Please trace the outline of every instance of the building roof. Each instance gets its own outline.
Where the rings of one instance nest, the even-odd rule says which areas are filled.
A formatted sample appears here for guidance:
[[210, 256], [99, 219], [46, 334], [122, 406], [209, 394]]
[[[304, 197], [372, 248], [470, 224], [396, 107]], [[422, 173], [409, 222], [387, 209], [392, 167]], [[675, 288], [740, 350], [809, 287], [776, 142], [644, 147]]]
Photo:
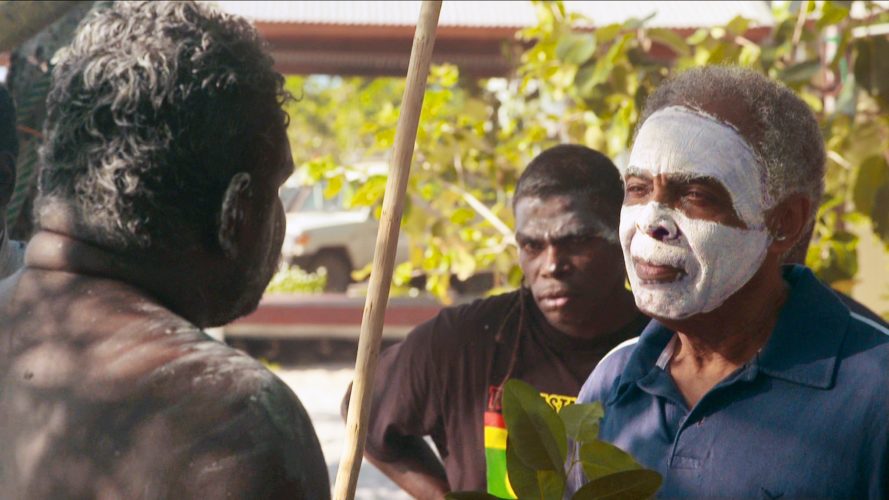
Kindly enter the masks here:
[[[405, 74], [411, 48], [414, 28], [421, 4], [420, 0], [314, 1], [208, 1], [227, 12], [243, 16], [254, 23], [262, 36], [268, 41], [278, 69], [286, 73], [318, 73], [375, 76]], [[505, 47], [516, 44], [515, 34], [519, 29], [537, 24], [536, 8], [529, 0], [477, 1], [444, 0], [432, 60], [457, 64], [464, 73], [482, 77], [507, 74], [514, 66], [516, 54]], [[764, 36], [774, 24], [769, 5], [764, 1], [732, 1], [710, 2], [675, 1], [569, 1], [564, 2], [568, 11], [580, 13], [592, 20], [592, 28], [656, 14], [647, 22], [647, 26], [675, 29], [685, 36], [696, 28], [722, 25], [739, 15], [754, 20], [755, 28], [747, 33], [754, 42]], [[9, 63], [6, 54], [0, 54], [0, 67]]]
[[[279, 70], [286, 73], [314, 73], [377, 76], [400, 76], [405, 74], [421, 1], [226, 1], [208, 2], [219, 6], [223, 11], [242, 16], [253, 22], [259, 32], [269, 43], [271, 53]], [[445, 0], [442, 7], [433, 56], [433, 63], [450, 63], [458, 65], [464, 74], [482, 77], [506, 75], [515, 65], [518, 54], [515, 49], [520, 45], [515, 36], [519, 29], [537, 24], [536, 7], [529, 1], [469, 1]], [[672, 29], [688, 36], [695, 28], [722, 25], [739, 15], [753, 20], [756, 27], [747, 33], [754, 42], [764, 36], [774, 24], [770, 8], [762, 1], [699, 2], [679, 1], [675, 2], [565, 1], [566, 10], [584, 15], [592, 21], [590, 28], [623, 22], [631, 18], [646, 18], [654, 14], [646, 25]]]
[[[419, 15], [420, 1], [382, 1], [223, 1], [215, 2], [225, 11], [243, 16], [256, 22], [275, 23], [353, 25], [368, 26], [413, 26]], [[680, 28], [694, 28], [725, 24], [739, 14], [754, 21], [759, 26], [773, 26], [773, 21], [770, 8], [765, 1], [737, 1], [715, 2], [679, 1], [565, 1], [566, 10], [588, 16], [595, 25], [601, 26], [625, 21], [630, 18], [643, 18], [655, 14], [648, 24], [653, 27]], [[535, 6], [529, 1], [460, 1], [451, 0], [443, 2], [439, 26], [520, 28], [536, 24]]]

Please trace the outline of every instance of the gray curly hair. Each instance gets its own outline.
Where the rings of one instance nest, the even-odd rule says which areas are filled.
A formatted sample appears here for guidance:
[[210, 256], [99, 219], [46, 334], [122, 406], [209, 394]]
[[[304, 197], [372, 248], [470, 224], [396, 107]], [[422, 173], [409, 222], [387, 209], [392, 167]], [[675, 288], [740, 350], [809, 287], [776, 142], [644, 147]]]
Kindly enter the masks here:
[[688, 70], [660, 85], [647, 101], [641, 118], [636, 126], [636, 134], [649, 116], [661, 109], [676, 105], [700, 109], [714, 103], [727, 103], [734, 107], [741, 119], [719, 118], [729, 122], [743, 135], [766, 170], [766, 188], [773, 203], [778, 203], [791, 194], [804, 193], [813, 203], [810, 220], [814, 219], [823, 194], [826, 155], [823, 138], [816, 118], [811, 109], [791, 90], [749, 69], [726, 66], [709, 66]]
[[114, 249], [147, 248], [171, 248], [192, 243], [215, 245], [221, 201], [229, 181], [237, 172], [261, 169], [281, 158], [288, 117], [280, 108], [289, 95], [283, 90], [284, 78], [272, 69], [273, 60], [266, 54], [256, 31], [244, 20], [193, 2], [115, 2], [113, 6], [96, 12], [83, 22], [71, 45], [59, 53], [47, 102], [46, 142], [41, 151], [43, 163], [35, 209], [38, 226], [42, 213], [64, 207], [73, 213], [78, 236]]

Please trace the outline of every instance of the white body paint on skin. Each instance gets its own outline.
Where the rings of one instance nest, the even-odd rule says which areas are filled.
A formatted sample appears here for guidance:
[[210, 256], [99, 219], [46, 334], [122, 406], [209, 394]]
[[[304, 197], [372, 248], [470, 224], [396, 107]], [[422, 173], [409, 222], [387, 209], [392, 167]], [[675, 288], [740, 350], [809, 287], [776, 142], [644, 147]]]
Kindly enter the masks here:
[[[691, 219], [680, 212], [654, 203], [644, 205], [624, 206], [621, 215], [621, 232], [625, 262], [637, 305], [643, 311], [654, 316], [679, 319], [714, 310], [752, 278], [764, 259], [770, 236], [765, 230], [744, 230], [705, 220]], [[657, 265], [667, 265], [682, 269], [686, 273], [676, 281], [668, 283], [645, 282], [636, 275], [633, 259]], [[678, 237], [659, 241], [642, 231], [636, 230], [636, 226], [661, 225], [666, 221], [674, 222], [681, 233]]]
[[[748, 229], [740, 229], [710, 221], [690, 218], [683, 213], [655, 202], [644, 205], [626, 205], [622, 208], [619, 232], [629, 278], [638, 308], [649, 314], [665, 318], [680, 319], [714, 310], [750, 280], [763, 262], [770, 239], [764, 221], [764, 214], [770, 204], [765, 183], [765, 173], [749, 146], [735, 129], [707, 115], [682, 107], [673, 106], [660, 110], [649, 117], [640, 130], [630, 156], [628, 173], [650, 176], [662, 175], [712, 178], [722, 184], [731, 196], [735, 210]], [[645, 282], [636, 275], [634, 259], [655, 265], [666, 265], [684, 270], [684, 274], [672, 283]], [[660, 241], [649, 235], [656, 227], [666, 234]]]
[[[597, 216], [584, 219], [576, 213], [577, 207], [563, 212], [551, 220], [530, 219], [527, 224], [527, 229], [535, 234], [539, 234], [548, 239], [560, 236], [566, 232], [579, 234], [590, 233], [612, 244], [620, 244], [618, 233], [612, 226], [601, 220]], [[528, 197], [527, 202], [533, 205], [546, 204], [546, 198]], [[552, 234], [548, 227], [555, 227], [561, 229], [561, 234]]]
[[612, 227], [600, 220], [596, 219], [593, 223], [595, 229], [595, 233], [598, 237], [603, 239], [612, 244], [619, 244], [619, 240], [618, 235], [616, 230]]
[[763, 213], [772, 206], [772, 201], [768, 199], [765, 172], [753, 151], [735, 128], [709, 115], [680, 106], [672, 106], [657, 111], [646, 120], [639, 132], [632, 149], [627, 171], [640, 170], [652, 177], [659, 174], [684, 175], [695, 177], [710, 177], [721, 183], [732, 196], [736, 212], [749, 228], [763, 225]]

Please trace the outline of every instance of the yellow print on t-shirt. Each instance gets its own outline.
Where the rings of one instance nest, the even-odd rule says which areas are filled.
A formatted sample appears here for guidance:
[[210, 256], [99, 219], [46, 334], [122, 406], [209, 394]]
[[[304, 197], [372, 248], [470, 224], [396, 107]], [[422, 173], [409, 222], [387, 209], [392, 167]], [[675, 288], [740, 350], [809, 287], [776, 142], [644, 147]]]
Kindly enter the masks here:
[[577, 398], [564, 395], [556, 394], [550, 394], [541, 392], [540, 394], [544, 401], [557, 412], [560, 412], [561, 409], [576, 402]]

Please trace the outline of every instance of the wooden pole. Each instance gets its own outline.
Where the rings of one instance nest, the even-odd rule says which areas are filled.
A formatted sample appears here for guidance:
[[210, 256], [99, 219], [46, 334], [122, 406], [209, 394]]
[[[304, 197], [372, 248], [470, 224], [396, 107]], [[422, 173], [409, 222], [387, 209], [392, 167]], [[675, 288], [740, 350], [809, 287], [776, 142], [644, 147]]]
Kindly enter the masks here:
[[442, 2], [426, 0], [422, 4], [415, 33], [395, 139], [380, 221], [368, 291], [361, 327], [355, 371], [346, 424], [346, 444], [337, 475], [334, 491], [334, 500], [350, 500], [354, 498], [367, 432], [367, 421], [379, 350], [385, 311], [387, 304], [408, 177], [425, 90], [438, 20]]

